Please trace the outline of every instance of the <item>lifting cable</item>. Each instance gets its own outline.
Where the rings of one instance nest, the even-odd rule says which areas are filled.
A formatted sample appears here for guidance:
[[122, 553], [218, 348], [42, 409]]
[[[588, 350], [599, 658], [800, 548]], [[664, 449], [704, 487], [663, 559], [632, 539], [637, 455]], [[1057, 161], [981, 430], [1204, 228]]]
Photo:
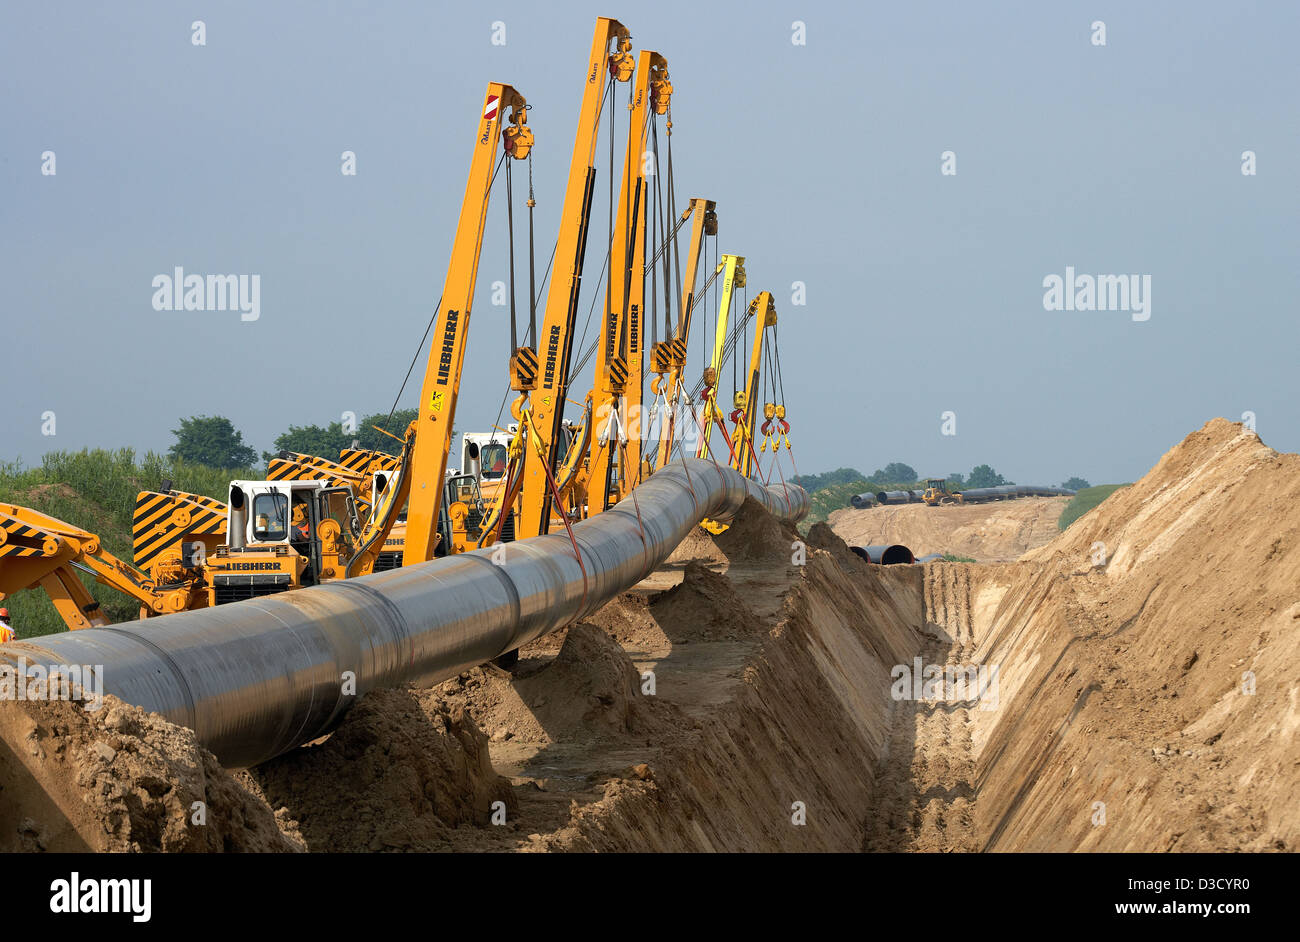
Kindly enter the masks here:
[[[658, 344], [658, 304], [657, 279], [653, 272], [653, 263], [650, 268], [646, 272], [649, 276], [651, 292], [651, 300], [649, 315], [651, 350]], [[648, 243], [651, 247], [657, 244], [657, 220], [658, 177], [656, 172], [655, 177], [655, 197], [653, 201], [647, 196], [646, 202], [647, 212]], [[670, 335], [665, 335], [665, 341], [671, 340]]]
[[537, 299], [535, 283], [535, 248], [534, 225], [534, 211], [536, 204], [533, 182], [533, 170], [532, 153], [530, 148], [528, 159], [529, 188], [527, 202], [529, 226], [529, 310], [530, 318], [529, 325], [528, 346], [535, 350], [537, 341]]
[[[595, 352], [595, 348], [604, 336], [604, 325], [597, 331], [597, 335], [588, 348], [584, 346], [588, 332], [591, 328], [591, 316], [595, 311], [595, 303], [601, 295], [601, 284], [604, 280], [604, 273], [610, 264], [610, 257], [614, 251], [614, 83], [606, 88], [607, 104], [610, 109], [610, 239], [604, 249], [604, 261], [601, 267], [601, 274], [595, 283], [595, 290], [591, 291], [591, 302], [586, 313], [586, 321], [582, 328], [582, 336], [576, 345], [583, 351], [577, 362], [569, 367], [568, 378], [572, 379], [580, 374]], [[593, 377], [593, 387], [597, 377]]]
[[[622, 350], [627, 339], [628, 321], [626, 315], [629, 310], [633, 264], [635, 256], [635, 242], [634, 233], [639, 222], [641, 177], [638, 173], [635, 183], [631, 178], [631, 174], [624, 173], [624, 190], [620, 198], [628, 208], [623, 234], [625, 247], [621, 273], [623, 292], [622, 309], [619, 313], [620, 329], [616, 340], [617, 350]], [[633, 120], [633, 83], [628, 82], [628, 142], [632, 142]], [[613, 163], [611, 158], [610, 176], [612, 185]], [[637, 163], [633, 166], [639, 166], [640, 155], [636, 155]], [[613, 274], [611, 269], [610, 280], [612, 284]], [[611, 226], [611, 252], [612, 248], [612, 230]], [[611, 129], [614, 122], [611, 115]], [[611, 150], [613, 136], [611, 130]], [[634, 192], [638, 198], [634, 201]]]
[[510, 295], [509, 301], [510, 311], [510, 356], [519, 348], [518, 337], [515, 286], [515, 264], [513, 210], [512, 170], [511, 162], [506, 162], [506, 175], [508, 232], [508, 268]]
[[[777, 378], [778, 401], [784, 410], [786, 403], [783, 381], [782, 361], [779, 343], [779, 323], [773, 327], [773, 344], [775, 348], [775, 359]], [[798, 469], [793, 457], [793, 451], [789, 443], [788, 435], [789, 423], [785, 421], [783, 432], [785, 436], [786, 451], [788, 452], [794, 475], [798, 477]]]
[[[570, 370], [570, 377], [576, 376], [581, 373], [583, 369], [595, 352], [601, 337], [599, 336], [584, 348], [582, 354], [577, 362]], [[599, 295], [598, 290], [593, 293], [593, 297], [586, 320], [579, 346], [585, 344], [596, 302]], [[604, 278], [610, 259], [610, 254], [607, 250], [600, 276], [597, 281], [597, 290]], [[599, 333], [603, 335], [603, 328]]]
[[[677, 233], [681, 226], [677, 225], [674, 230], [671, 240], [673, 248], [673, 270], [676, 290], [673, 296], [678, 302], [679, 322], [681, 313], [681, 267], [679, 245]], [[673, 166], [671, 135], [670, 125], [667, 131], [667, 150], [668, 178], [667, 182], [669, 210], [676, 219], [681, 219], [677, 215]], [[671, 117], [668, 124], [671, 125]]]

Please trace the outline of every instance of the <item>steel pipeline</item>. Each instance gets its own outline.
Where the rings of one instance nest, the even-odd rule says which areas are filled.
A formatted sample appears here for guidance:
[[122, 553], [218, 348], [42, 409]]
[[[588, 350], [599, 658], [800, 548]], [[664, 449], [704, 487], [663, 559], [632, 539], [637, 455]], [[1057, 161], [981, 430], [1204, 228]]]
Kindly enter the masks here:
[[103, 690], [195, 730], [199, 739], [229, 767], [253, 766], [332, 730], [356, 699], [371, 689], [408, 683], [433, 684], [588, 615], [655, 569], [704, 517], [729, 521], [749, 495], [786, 521], [796, 522], [808, 512], [804, 489], [791, 485], [763, 486], [711, 461], [686, 457], [658, 471], [612, 509], [573, 525], [582, 565], [567, 534], [552, 534], [367, 576], [151, 620], [50, 636], [0, 646], [0, 659], [38, 664], [102, 665]]

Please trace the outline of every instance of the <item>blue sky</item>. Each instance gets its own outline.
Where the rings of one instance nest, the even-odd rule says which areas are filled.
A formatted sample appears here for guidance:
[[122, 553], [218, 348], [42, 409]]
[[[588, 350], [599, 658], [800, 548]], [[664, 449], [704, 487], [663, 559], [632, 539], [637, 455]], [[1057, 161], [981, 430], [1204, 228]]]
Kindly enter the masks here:
[[[1117, 3], [667, 3], [648, 4], [214, 3], [8, 4], [0, 14], [0, 306], [6, 336], [2, 458], [35, 462], [47, 450], [102, 446], [165, 450], [181, 415], [224, 413], [259, 450], [288, 426], [388, 410], [440, 293], [486, 82], [513, 83], [533, 105], [540, 268], [555, 238], [594, 16], [615, 15], [632, 30], [634, 46], [666, 55], [673, 82], [673, 150], [678, 201], [701, 195], [718, 201], [719, 250], [746, 256], [750, 291], [772, 290], [778, 311], [788, 412], [800, 471], [906, 462], [923, 474], [944, 474], [987, 462], [1021, 483], [1131, 481], [1207, 418], [1254, 412], [1263, 440], [1282, 451], [1300, 447], [1300, 401], [1294, 392], [1300, 242], [1298, 10], [1293, 4]], [[507, 380], [508, 309], [490, 304], [490, 283], [505, 279], [505, 201], [494, 193], [457, 426], [482, 430], [495, 418]], [[189, 272], [260, 274], [262, 316], [249, 324], [230, 312], [155, 312], [151, 279], [180, 265]], [[1043, 277], [1076, 272], [1151, 276], [1151, 320], [1137, 323], [1124, 311], [1045, 311]], [[587, 273], [603, 262], [606, 166], [601, 163]], [[339, 173], [343, 150], [357, 153], [357, 176]], [[194, 19], [205, 21], [207, 46], [190, 44]], [[957, 175], [940, 174], [941, 153], [956, 153]], [[57, 175], [40, 174], [44, 151], [56, 152]], [[1241, 174], [1244, 150], [1256, 152], [1257, 175]], [[956, 412], [956, 435], [940, 434], [945, 411]], [[41, 435], [44, 412], [55, 412], [57, 435]], [[491, 44], [493, 22], [506, 23], [506, 45]], [[793, 22], [806, 24], [806, 46], [791, 43]], [[1095, 20], [1106, 23], [1106, 46], [1092, 44]], [[791, 304], [795, 281], [806, 284], [806, 305]], [[588, 278], [579, 321], [594, 294]]]

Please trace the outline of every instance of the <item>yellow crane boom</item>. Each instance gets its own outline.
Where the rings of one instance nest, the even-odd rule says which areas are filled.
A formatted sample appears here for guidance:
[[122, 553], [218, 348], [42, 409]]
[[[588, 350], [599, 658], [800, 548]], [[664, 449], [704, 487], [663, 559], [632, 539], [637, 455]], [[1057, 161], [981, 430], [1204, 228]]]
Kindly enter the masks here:
[[640, 477], [641, 437], [644, 431], [639, 425], [643, 394], [645, 263], [647, 209], [645, 149], [651, 113], [662, 115], [668, 111], [672, 89], [664, 56], [645, 49], [640, 52], [633, 93], [619, 207], [615, 220], [603, 329], [598, 339], [593, 396], [593, 433], [587, 494], [588, 513], [600, 512], [623, 497]]
[[[681, 218], [692, 217], [692, 228], [682, 288], [682, 298], [672, 338], [656, 344], [651, 353], [651, 370], [657, 374], [651, 381], [651, 389], [655, 396], [663, 398], [667, 409], [660, 423], [660, 435], [654, 468], [665, 467], [671, 453], [687, 358], [691, 320], [696, 301], [696, 285], [704, 235], [717, 235], [716, 203], [707, 199], [693, 198]], [[720, 263], [714, 277], [725, 270], [725, 263]]]
[[530, 439], [524, 454], [521, 515], [516, 532], [519, 539], [549, 532], [552, 509], [551, 480], [561, 455], [556, 444], [562, 440], [562, 424], [568, 386], [572, 346], [596, 173], [594, 165], [606, 76], [619, 83], [630, 80], [634, 67], [628, 30], [616, 20], [598, 17], [586, 72], [585, 85], [556, 246], [555, 264], [536, 350], [521, 350], [512, 359], [511, 386], [522, 394], [511, 410], [525, 428]]
[[762, 360], [763, 343], [766, 329], [776, 325], [777, 319], [773, 298], [770, 292], [762, 291], [750, 303], [748, 315], [754, 317], [755, 325], [745, 389], [736, 391], [733, 400], [734, 410], [732, 415], [735, 426], [732, 436], [734, 457], [733, 466], [747, 477], [753, 472], [753, 442], [757, 419], [759, 376]]
[[722, 423], [722, 414], [716, 400], [718, 383], [727, 340], [731, 307], [734, 289], [746, 285], [746, 278], [743, 257], [724, 254], [721, 261], [723, 282], [721, 287], [713, 354], [704, 377], [704, 399], [700, 421], [702, 427], [695, 457], [704, 458], [709, 454], [709, 446], [712, 430], [715, 425], [725, 428]]
[[[512, 86], [490, 82], [486, 92], [474, 144], [473, 156], [442, 297], [436, 317], [426, 371], [423, 380], [409, 463], [403, 469], [396, 488], [390, 487], [389, 497], [398, 509], [409, 498], [403, 566], [433, 559], [438, 533], [438, 520], [455, 416], [498, 139], [508, 159], [526, 159], [534, 140], [526, 123], [527, 101]], [[504, 131], [506, 109], [512, 110]]]

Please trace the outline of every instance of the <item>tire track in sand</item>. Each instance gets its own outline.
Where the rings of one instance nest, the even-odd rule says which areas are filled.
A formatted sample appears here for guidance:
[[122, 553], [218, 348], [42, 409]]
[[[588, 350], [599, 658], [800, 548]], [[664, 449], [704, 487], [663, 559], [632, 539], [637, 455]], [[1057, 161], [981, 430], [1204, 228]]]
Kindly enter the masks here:
[[[866, 823], [863, 851], [972, 852], [979, 848], [973, 821], [975, 769], [971, 710], [978, 708], [972, 701], [940, 700], [901, 700], [894, 703], [888, 748], [877, 771], [878, 797]], [[968, 665], [967, 657], [974, 649], [970, 572], [967, 564], [931, 563], [924, 568], [924, 632], [928, 640], [920, 654], [925, 665]]]

